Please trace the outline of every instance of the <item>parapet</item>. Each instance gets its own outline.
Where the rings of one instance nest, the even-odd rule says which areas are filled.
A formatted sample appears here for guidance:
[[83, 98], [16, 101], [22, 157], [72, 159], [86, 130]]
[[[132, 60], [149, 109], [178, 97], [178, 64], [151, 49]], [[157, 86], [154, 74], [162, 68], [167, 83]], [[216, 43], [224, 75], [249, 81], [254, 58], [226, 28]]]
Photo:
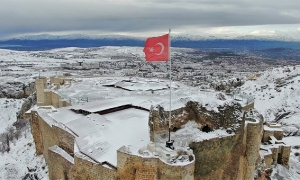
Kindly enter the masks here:
[[120, 148], [117, 152], [118, 162], [118, 166], [117, 177], [120, 179], [174, 179], [193, 180], [194, 178], [195, 158], [191, 151], [174, 151], [160, 145], [159, 143], [155, 144], [153, 143], [144, 148], [140, 149], [136, 149], [129, 146], [124, 146]]
[[265, 125], [264, 126], [264, 131], [262, 141], [262, 143], [268, 143], [270, 141], [270, 137], [272, 137], [272, 136], [276, 138], [276, 140], [282, 140], [284, 133], [283, 135], [283, 131], [280, 124], [274, 123], [269, 123]]
[[260, 148], [260, 156], [264, 163], [263, 169], [266, 169], [271, 168], [271, 165], [281, 164], [287, 168], [289, 168], [289, 160], [291, 149], [291, 147], [286, 145], [282, 140], [283, 136], [283, 130], [281, 129], [281, 125], [276, 123], [267, 123], [264, 127], [264, 131], [263, 135], [262, 142], [263, 143]]

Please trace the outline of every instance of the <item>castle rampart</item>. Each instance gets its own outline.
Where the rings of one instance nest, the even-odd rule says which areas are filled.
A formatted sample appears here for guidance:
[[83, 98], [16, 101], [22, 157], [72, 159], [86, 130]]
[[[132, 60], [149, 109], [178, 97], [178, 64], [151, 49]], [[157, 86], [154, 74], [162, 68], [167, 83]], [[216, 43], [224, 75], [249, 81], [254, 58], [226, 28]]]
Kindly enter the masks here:
[[[252, 109], [254, 102], [244, 107], [232, 100], [224, 100], [214, 110], [207, 108], [207, 104], [202, 104], [196, 101], [188, 101], [184, 107], [172, 110], [171, 138], [174, 138], [175, 151], [165, 147], [165, 141], [168, 135], [168, 113], [162, 106], [151, 107], [148, 122], [150, 140], [154, 145], [149, 145], [143, 149], [133, 150], [126, 146], [121, 147], [116, 151], [117, 165], [112, 165], [108, 162], [97, 160], [81, 152], [76, 140], [80, 136], [63, 124], [69, 120], [59, 119], [63, 122], [51, 117], [56, 111], [67, 112], [74, 120], [80, 116], [84, 117], [88, 114], [80, 114], [80, 111], [72, 111], [63, 107], [71, 105], [60, 97], [54, 89], [45, 89], [46, 80], [36, 80], [39, 100], [38, 105], [44, 105], [31, 110], [31, 125], [37, 154], [43, 154], [49, 166], [49, 179], [69, 179], [73, 180], [96, 179], [106, 180], [149, 179], [165, 180], [170, 179], [182, 179], [186, 180], [201, 179], [257, 179], [256, 172], [258, 164], [262, 164], [261, 174], [273, 164], [281, 163], [288, 168], [290, 147], [285, 145], [280, 141], [284, 135], [276, 125], [264, 126], [262, 116]], [[66, 81], [53, 77], [49, 82], [58, 84], [57, 88]], [[264, 180], [264, 175], [259, 177]], [[116, 112], [109, 111], [107, 114]], [[90, 118], [85, 120], [94, 121]], [[103, 111], [108, 111], [104, 107]], [[105, 128], [107, 124], [102, 124]], [[262, 141], [266, 145], [261, 145]], [[105, 118], [100, 121], [104, 122]]]
[[128, 152], [127, 148], [124, 146], [117, 151], [118, 161], [118, 168], [117, 179], [123, 180], [138, 179], [152, 179], [167, 180], [171, 179], [194, 180], [194, 159], [189, 163], [176, 165], [172, 164], [168, 164], [164, 162], [158, 157], [146, 157], [148, 156], [143, 157], [138, 155], [134, 155]]
[[48, 155], [50, 160], [47, 161], [48, 165], [49, 173], [49, 179], [70, 179], [70, 174], [69, 172], [74, 165], [74, 158], [71, 156], [58, 146], [55, 145], [49, 148], [48, 149]]
[[74, 160], [74, 166], [70, 172], [71, 180], [84, 180], [88, 179], [95, 180], [111, 180], [116, 179], [116, 174], [117, 170], [104, 165], [102, 165], [90, 159], [84, 155], [80, 153], [75, 153]]
[[243, 178], [244, 179], [254, 179], [255, 165], [256, 165], [257, 157], [259, 156], [259, 152], [261, 141], [263, 130], [263, 120], [261, 119], [255, 122], [249, 121], [248, 120], [246, 127], [245, 135], [246, 141], [245, 161], [245, 165], [244, 163], [245, 170], [245, 174]]
[[38, 79], [35, 80], [37, 95], [37, 105], [40, 106], [47, 106], [51, 105], [55, 107], [56, 108], [69, 106], [72, 105], [68, 102], [62, 99], [61, 98], [55, 91], [55, 89], [59, 89], [60, 85], [66, 81], [69, 81], [70, 84], [71, 80], [72, 79], [68, 79], [52, 77], [54, 79], [49, 82], [58, 82], [55, 84], [55, 88], [49, 89], [47, 87], [47, 80], [46, 78]]
[[190, 145], [194, 152], [196, 161], [195, 164], [195, 179], [239, 179], [242, 173], [240, 166], [242, 164], [242, 160], [244, 147], [238, 143], [241, 139], [242, 134], [235, 135], [221, 138], [215, 138], [207, 140], [200, 142], [195, 142]]
[[[48, 148], [52, 146], [57, 145], [72, 155], [73, 154], [74, 144], [75, 135], [71, 134], [71, 133], [62, 127], [62, 125], [56, 124], [57, 125], [47, 123], [44, 119], [36, 111], [32, 111], [32, 116], [36, 117], [31, 120], [32, 132], [37, 148], [37, 154], [43, 154], [47, 162], [48, 158]], [[50, 119], [52, 117], [46, 117]]]
[[37, 95], [37, 105], [43, 105], [44, 101], [44, 91], [47, 87], [47, 81], [46, 77], [42, 77], [44, 78], [40, 78], [35, 80], [35, 84]]

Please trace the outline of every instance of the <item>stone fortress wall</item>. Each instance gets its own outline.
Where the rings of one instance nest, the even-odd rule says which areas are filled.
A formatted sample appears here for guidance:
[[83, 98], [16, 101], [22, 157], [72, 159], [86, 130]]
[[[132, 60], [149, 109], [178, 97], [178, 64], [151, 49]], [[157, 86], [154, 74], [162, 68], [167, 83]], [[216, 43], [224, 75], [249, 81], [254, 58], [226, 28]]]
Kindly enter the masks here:
[[[49, 167], [49, 179], [105, 179], [109, 180], [114, 179], [131, 179], [128, 173], [127, 169], [135, 169], [134, 177], [137, 179], [146, 179], [144, 178], [157, 179], [159, 176], [159, 179], [193, 179], [194, 165], [192, 163], [187, 166], [169, 166], [157, 158], [150, 158], [146, 159], [129, 153], [124, 153], [120, 148], [120, 151], [116, 152], [118, 157], [118, 164], [126, 164], [126, 168], [118, 168], [118, 170], [101, 164], [94, 161], [88, 157], [79, 153], [74, 153], [74, 143], [76, 135], [69, 131], [61, 124], [51, 124], [51, 121], [55, 121], [51, 117], [47, 117], [47, 120], [42, 119], [36, 110], [31, 110], [31, 116], [30, 120], [32, 128], [32, 132], [36, 146], [37, 155], [43, 154]], [[37, 93], [42, 92], [43, 96], [39, 95], [39, 108], [52, 109], [50, 106], [57, 108], [68, 106], [68, 102], [61, 100], [59, 95], [53, 90], [46, 89], [46, 78], [41, 79], [36, 79]], [[146, 172], [150, 169], [155, 175]], [[152, 168], [155, 167], [155, 172]], [[150, 165], [152, 160], [152, 166]]]
[[244, 139], [246, 140], [245, 146], [245, 150], [244, 169], [247, 173], [246, 172], [243, 178], [244, 179], [254, 179], [255, 166], [256, 166], [257, 159], [259, 156], [258, 150], [260, 149], [261, 140], [263, 132], [263, 122], [262, 120], [259, 122], [251, 122], [251, 121], [247, 123], [246, 128]]
[[59, 124], [53, 125], [49, 125], [48, 122], [51, 121], [51, 117], [47, 117], [47, 121], [43, 120], [35, 110], [31, 110], [31, 118], [30, 122], [32, 127], [32, 132], [36, 146], [36, 151], [37, 155], [43, 155], [48, 165], [49, 169], [49, 179], [72, 179], [76, 180], [81, 179], [105, 179], [109, 180], [114, 178], [116, 175], [116, 171], [112, 169], [95, 162], [89, 158], [85, 156], [74, 154], [74, 143], [76, 135], [66, 129], [63, 125]]
[[165, 163], [158, 158], [150, 158], [137, 156], [132, 154], [128, 152], [125, 146], [124, 146], [117, 151], [118, 163], [118, 179], [156, 179], [163, 180], [176, 179], [189, 180], [194, 179], [194, 162], [184, 166], [182, 165], [173, 165], [171, 166]]
[[262, 141], [263, 145], [261, 146], [261, 150], [264, 155], [264, 160], [266, 163], [266, 168], [269, 168], [271, 164], [281, 164], [287, 168], [289, 168], [289, 161], [291, 149], [291, 147], [286, 145], [282, 142], [283, 134], [283, 130], [282, 130], [280, 125], [275, 123], [269, 123], [263, 126], [264, 130]]
[[56, 108], [70, 106], [71, 104], [65, 100], [62, 99], [55, 91], [55, 90], [59, 89], [61, 85], [65, 84], [67, 82], [71, 83], [71, 80], [73, 80], [69, 78], [65, 78], [61, 76], [57, 77], [50, 77], [50, 80], [49, 84], [51, 84], [51, 87], [48, 87], [47, 78], [45, 77], [40, 78], [35, 80], [36, 85], [37, 99], [37, 105], [40, 106], [46, 106], [51, 105], [55, 107]]
[[[189, 144], [190, 148], [192, 149], [195, 156], [195, 164], [194, 179], [254, 179], [254, 175], [256, 160], [259, 155], [260, 143], [263, 132], [262, 133], [263, 121], [261, 117], [258, 122], [248, 123], [245, 126], [246, 118], [243, 118], [240, 123], [238, 117], [230, 116], [233, 111], [240, 108], [240, 111], [245, 111], [245, 109], [238, 105], [219, 108], [219, 114], [214, 114], [213, 112], [209, 112], [204, 108], [200, 107], [196, 102], [188, 102], [185, 107], [172, 111], [172, 129], [176, 129], [187, 122], [189, 119], [193, 119], [197, 122], [199, 130], [209, 126], [209, 129], [218, 129], [221, 127], [227, 129], [227, 131], [233, 134], [232, 136], [221, 137], [213, 138], [198, 142], [193, 142]], [[166, 136], [168, 125], [167, 120], [163, 121], [162, 120], [168, 112], [163, 110], [160, 106], [155, 110], [151, 110], [149, 123], [151, 139], [153, 141], [155, 140], [154, 136]], [[256, 121], [248, 118], [247, 121]], [[239, 124], [239, 127], [234, 127], [235, 124]], [[207, 114], [211, 114], [211, 116], [207, 116]]]
[[[196, 111], [197, 104], [191, 102], [186, 107], [172, 111], [172, 131], [176, 131], [180, 126], [184, 124], [190, 119], [196, 119], [199, 129], [202, 129], [206, 126], [212, 129], [222, 127], [227, 128], [228, 132], [233, 133], [232, 136], [214, 138], [198, 142], [192, 142], [189, 145], [193, 153], [194, 159], [190, 164], [180, 166], [172, 165], [165, 163], [157, 157], [144, 157], [130, 153], [125, 146], [121, 147], [117, 152], [117, 167], [113, 167], [106, 164], [99, 163], [80, 153], [74, 153], [74, 143], [76, 136], [63, 125], [58, 123], [50, 123], [54, 120], [49, 117], [43, 120], [36, 110], [32, 110], [30, 116], [30, 121], [33, 135], [36, 146], [37, 155], [43, 154], [49, 167], [49, 175], [50, 179], [120, 179], [188, 179], [265, 179], [265, 170], [278, 163], [282, 164], [288, 168], [290, 147], [285, 145], [281, 141], [283, 134], [277, 126], [273, 129], [271, 124], [266, 129], [261, 116], [257, 122], [245, 113], [238, 127], [232, 126], [236, 123], [236, 119], [228, 117], [227, 111], [213, 117], [219, 118], [219, 123], [213, 123], [209, 117], [205, 117], [206, 112], [202, 109]], [[49, 110], [55, 111], [55, 109], [72, 105], [61, 98], [54, 90], [58, 88], [66, 81], [63, 77], [50, 77], [50, 83], [55, 85], [49, 90], [46, 78], [36, 79], [37, 100], [39, 108], [50, 108]], [[168, 112], [158, 108], [150, 110], [149, 124], [151, 141], [155, 141], [155, 136], [161, 136], [167, 132], [168, 126], [166, 120], [163, 122], [159, 121], [162, 114], [168, 114]], [[239, 110], [244, 112], [253, 109], [254, 103]], [[268, 144], [262, 147], [261, 142]], [[185, 114], [181, 112], [189, 112]]]

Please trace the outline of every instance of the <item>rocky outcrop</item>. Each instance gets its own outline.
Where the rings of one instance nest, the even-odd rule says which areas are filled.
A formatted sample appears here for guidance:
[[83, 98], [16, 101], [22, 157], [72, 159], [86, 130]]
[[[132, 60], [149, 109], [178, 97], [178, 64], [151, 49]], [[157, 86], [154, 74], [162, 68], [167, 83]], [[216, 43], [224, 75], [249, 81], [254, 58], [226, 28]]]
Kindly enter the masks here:
[[[23, 83], [23, 91], [24, 92], [18, 91], [19, 93], [13, 95], [14, 91], [10, 92], [12, 94], [7, 97], [8, 98], [16, 98], [14, 99], [23, 98], [24, 100], [24, 101], [19, 112], [16, 113], [16, 121], [13, 125], [18, 129], [23, 127], [27, 124], [28, 124], [26, 120], [25, 119], [30, 117], [26, 117], [25, 113], [34, 105], [36, 104], [36, 94], [34, 88], [35, 90], [35, 83], [29, 83], [26, 87]], [[21, 85], [22, 83], [13, 83], [16, 85]]]
[[[223, 106], [217, 106], [218, 112], [211, 110], [206, 110], [209, 109], [205, 106], [210, 106], [207, 104], [203, 105], [193, 101], [187, 102], [185, 107], [174, 110], [171, 113], [172, 116], [171, 121], [172, 121], [171, 130], [173, 132], [181, 128], [181, 126], [185, 124], [189, 121], [194, 121], [198, 124], [198, 128], [204, 131], [210, 131], [222, 128], [226, 129], [230, 132], [234, 131], [237, 126], [241, 123], [242, 119], [242, 108], [240, 104], [234, 101], [225, 101]], [[150, 111], [149, 121], [150, 135], [150, 139], [153, 140], [153, 131], [157, 132], [164, 131], [168, 130], [169, 125], [168, 123], [169, 111], [164, 111], [164, 108], [160, 106], [157, 106]]]
[[232, 79], [228, 81], [221, 81], [213, 82], [209, 85], [213, 88], [218, 91], [225, 91], [229, 93], [230, 91], [231, 90], [238, 87], [242, 86], [245, 82], [245, 80], [237, 78], [236, 79]]
[[19, 99], [28, 97], [31, 94], [35, 91], [35, 84], [36, 83], [32, 82], [28, 84], [25, 84], [21, 82], [8, 82], [4, 84], [0, 84], [0, 98], [10, 98]]
[[[219, 136], [198, 141], [199, 140], [193, 140], [189, 145], [195, 156], [195, 162], [194, 179], [254, 179], [255, 167], [259, 154], [260, 144], [262, 136], [263, 118], [258, 114], [254, 115], [255, 113], [251, 111], [251, 117], [244, 113], [243, 109], [239, 103], [234, 101], [225, 101], [218, 106], [213, 108], [208, 104], [201, 104], [198, 102], [190, 101], [187, 102], [185, 107], [172, 111], [172, 122], [171, 131], [175, 132], [189, 121], [193, 121], [196, 122], [198, 129], [208, 133], [220, 129], [226, 130], [229, 136]], [[154, 140], [154, 134], [162, 135], [168, 128], [168, 111], [164, 111], [162, 107], [159, 106], [154, 108], [150, 111], [149, 124], [151, 140]]]

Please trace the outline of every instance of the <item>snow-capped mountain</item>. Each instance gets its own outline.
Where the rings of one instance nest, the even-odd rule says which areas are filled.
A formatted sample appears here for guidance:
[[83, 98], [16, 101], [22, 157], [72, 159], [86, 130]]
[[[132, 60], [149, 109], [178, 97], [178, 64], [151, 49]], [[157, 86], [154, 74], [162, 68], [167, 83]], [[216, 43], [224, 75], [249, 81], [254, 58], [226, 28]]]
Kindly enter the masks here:
[[[276, 34], [253, 35], [249, 34], [248, 35], [240, 34], [215, 34], [211, 33], [211, 34], [206, 33], [196, 34], [185, 34], [181, 33], [177, 34], [171, 34], [173, 40], [177, 41], [182, 40], [188, 41], [211, 40], [264, 40], [279, 41], [283, 41], [300, 42], [300, 32], [290, 33], [289, 34], [280, 32], [276, 32]], [[57, 35], [42, 33], [44, 34], [25, 35], [21, 36], [17, 36], [13, 38], [5, 40], [60, 40], [64, 39], [68, 40], [81, 39], [117, 39], [122, 40], [126, 39], [145, 40], [148, 36], [137, 36], [115, 35], [95, 35], [79, 34]]]
[[90, 40], [103, 39], [120, 39], [118, 40], [127, 39], [142, 39], [139, 37], [128, 36], [120, 35], [93, 35], [77, 34], [61, 35], [57, 35], [47, 34], [46, 33], [42, 34], [30, 35], [19, 36], [9, 39], [5, 39], [8, 40], [67, 40], [86, 39]]

